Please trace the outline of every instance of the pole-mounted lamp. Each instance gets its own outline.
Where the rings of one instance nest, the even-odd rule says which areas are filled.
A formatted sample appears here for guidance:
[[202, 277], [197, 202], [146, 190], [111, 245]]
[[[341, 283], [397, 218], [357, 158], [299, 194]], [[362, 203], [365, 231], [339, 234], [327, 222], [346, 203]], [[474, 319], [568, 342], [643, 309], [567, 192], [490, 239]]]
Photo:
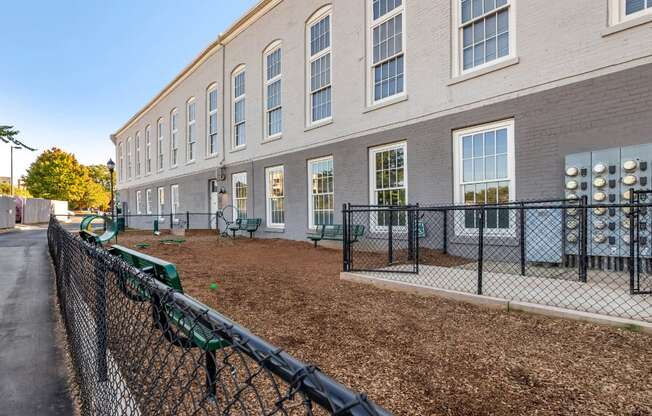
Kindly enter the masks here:
[[110, 158], [106, 165], [110, 173], [110, 201], [111, 217], [113, 221], [114, 219], [114, 197], [113, 182], [115, 166], [115, 162]]

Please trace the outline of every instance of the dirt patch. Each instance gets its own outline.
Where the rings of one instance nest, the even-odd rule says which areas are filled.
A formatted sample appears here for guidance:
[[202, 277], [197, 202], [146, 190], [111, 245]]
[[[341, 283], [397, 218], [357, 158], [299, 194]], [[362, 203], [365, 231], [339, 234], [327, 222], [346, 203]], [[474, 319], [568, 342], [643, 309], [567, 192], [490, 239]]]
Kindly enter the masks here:
[[[177, 263], [185, 291], [300, 359], [317, 365], [326, 373], [355, 390], [366, 392], [374, 400], [398, 415], [652, 415], [652, 338], [648, 335], [590, 324], [519, 313], [509, 313], [443, 299], [388, 291], [370, 286], [340, 280], [341, 251], [323, 248], [313, 248], [311, 244], [281, 240], [218, 240], [213, 233], [191, 231], [181, 245], [163, 245], [156, 241], [161, 238], [144, 233], [128, 233], [120, 236], [118, 243], [132, 247], [140, 241], [153, 244], [143, 252]], [[212, 282], [218, 283], [217, 291], [209, 289]]]

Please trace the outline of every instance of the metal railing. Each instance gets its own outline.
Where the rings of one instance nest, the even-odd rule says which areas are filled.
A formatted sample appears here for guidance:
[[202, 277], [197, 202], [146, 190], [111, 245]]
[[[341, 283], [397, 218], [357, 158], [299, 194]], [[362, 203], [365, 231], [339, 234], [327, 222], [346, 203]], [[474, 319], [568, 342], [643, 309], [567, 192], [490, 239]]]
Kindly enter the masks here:
[[358, 206], [346, 204], [343, 209], [344, 234], [352, 225], [363, 225], [367, 232], [355, 241], [345, 237], [343, 245], [343, 271], [364, 273], [376, 278], [414, 285], [490, 296], [515, 301], [533, 303], [652, 322], [652, 211], [645, 192], [632, 190], [633, 199], [629, 202], [609, 204], [591, 204], [584, 198], [573, 200], [540, 200], [499, 204], [459, 205]]
[[56, 278], [56, 290], [79, 394], [82, 414], [137, 415], [144, 414], [295, 415], [330, 414], [364, 416], [390, 414], [363, 396], [353, 392], [324, 374], [317, 367], [306, 365], [205, 305], [169, 287], [102, 249], [88, 244], [66, 230], [53, 216], [48, 227], [48, 241]]

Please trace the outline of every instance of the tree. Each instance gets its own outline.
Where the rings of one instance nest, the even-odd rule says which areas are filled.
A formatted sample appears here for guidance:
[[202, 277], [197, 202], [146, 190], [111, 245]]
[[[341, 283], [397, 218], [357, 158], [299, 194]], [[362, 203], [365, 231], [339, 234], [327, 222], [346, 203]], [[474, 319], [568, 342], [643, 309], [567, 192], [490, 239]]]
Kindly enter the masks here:
[[27, 189], [34, 197], [68, 201], [73, 208], [80, 208], [85, 192], [84, 187], [88, 177], [85, 173], [84, 167], [78, 163], [74, 155], [67, 153], [60, 149], [56, 148], [44, 151], [30, 167], [27, 171], [25, 182]]
[[[109, 171], [106, 165], [88, 165], [87, 168], [89, 172], [91, 179], [95, 182], [101, 185], [106, 191], [110, 193], [111, 189], [111, 176]], [[113, 187], [115, 190], [116, 182], [114, 174], [113, 181]]]
[[[11, 194], [11, 188], [9, 183], [7, 182], [2, 182], [4, 183], [0, 183], [0, 195], [7, 195], [7, 196]], [[27, 190], [23, 188], [20, 188], [14, 187], [13, 192], [14, 190], [14, 195], [17, 196], [27, 198], [31, 197], [31, 196]]]

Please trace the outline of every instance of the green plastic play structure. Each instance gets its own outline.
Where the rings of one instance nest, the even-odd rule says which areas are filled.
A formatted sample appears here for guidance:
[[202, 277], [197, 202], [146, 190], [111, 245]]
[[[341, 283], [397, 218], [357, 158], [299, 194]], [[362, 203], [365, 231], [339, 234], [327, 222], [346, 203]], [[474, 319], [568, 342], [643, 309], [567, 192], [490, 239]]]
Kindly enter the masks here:
[[[91, 214], [93, 215], [88, 215], [83, 218], [80, 224], [80, 237], [84, 240], [99, 245], [101, 245], [117, 237], [118, 231], [117, 224], [110, 217], [106, 216]], [[104, 232], [99, 235], [92, 231], [92, 224], [95, 219], [100, 219], [104, 221]]]

